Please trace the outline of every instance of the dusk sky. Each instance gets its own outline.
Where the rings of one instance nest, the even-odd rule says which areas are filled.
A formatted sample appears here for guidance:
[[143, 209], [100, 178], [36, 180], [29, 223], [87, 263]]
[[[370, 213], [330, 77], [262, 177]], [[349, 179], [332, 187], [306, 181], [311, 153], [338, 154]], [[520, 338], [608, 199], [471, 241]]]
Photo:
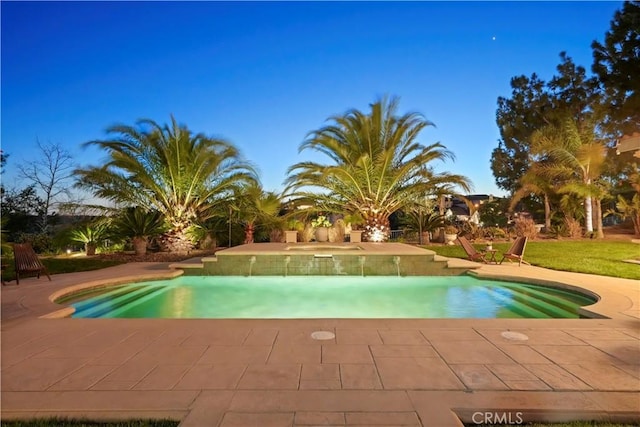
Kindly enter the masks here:
[[473, 181], [475, 193], [504, 194], [496, 187], [490, 168], [490, 155], [500, 139], [495, 117], [498, 96], [510, 96], [510, 78], [535, 73], [547, 81], [554, 73], [562, 50], [590, 72], [592, 61], [591, 41], [602, 41], [615, 11], [623, 7], [620, 2], [140, 2], [1, 2], [1, 124], [2, 150], [10, 156], [3, 179], [5, 187], [25, 187], [16, 177], [16, 166], [36, 155], [36, 140], [63, 144], [81, 166], [100, 164], [105, 152], [81, 148], [82, 142], [106, 138], [105, 127], [116, 123], [133, 124], [141, 117], [167, 124], [171, 114], [193, 131], [228, 139], [258, 168], [264, 189], [280, 191], [288, 167], [302, 160], [322, 159], [309, 152], [298, 153], [298, 147], [308, 132], [322, 127], [329, 116], [354, 108], [367, 111], [369, 104], [385, 94], [400, 96], [400, 112], [419, 111], [438, 127], [425, 129], [418, 140], [424, 144], [441, 142], [456, 155], [457, 161], [437, 164], [437, 169], [466, 175]]

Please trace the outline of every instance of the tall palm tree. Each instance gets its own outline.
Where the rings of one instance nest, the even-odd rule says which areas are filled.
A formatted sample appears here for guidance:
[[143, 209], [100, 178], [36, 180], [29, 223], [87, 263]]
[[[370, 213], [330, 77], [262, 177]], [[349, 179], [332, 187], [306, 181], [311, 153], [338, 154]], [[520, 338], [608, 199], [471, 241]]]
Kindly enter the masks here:
[[420, 114], [413, 112], [402, 115], [397, 114], [398, 98], [389, 98], [384, 98], [370, 105], [370, 112], [366, 113], [353, 109], [344, 114], [330, 117], [333, 123], [309, 133], [307, 139], [299, 146], [299, 152], [308, 149], [316, 151], [329, 158], [329, 162], [325, 164], [309, 161], [298, 163], [289, 168], [287, 182], [302, 197], [312, 195], [304, 188], [315, 187], [325, 191], [315, 197], [321, 210], [361, 214], [365, 222], [364, 238], [370, 241], [383, 241], [389, 238], [389, 215], [419, 195], [430, 194], [436, 187], [452, 182], [466, 190], [471, 187], [467, 177], [444, 172], [438, 174], [428, 165], [437, 160], [453, 159], [454, 155], [438, 142], [427, 146], [417, 143], [418, 134], [425, 128], [433, 125]]
[[252, 167], [242, 159], [237, 149], [231, 144], [223, 140], [192, 133], [186, 126], [178, 124], [172, 115], [170, 125], [161, 125], [149, 119], [138, 120], [136, 126], [116, 125], [107, 129], [108, 134], [113, 135], [110, 139], [90, 141], [84, 144], [97, 146], [107, 151], [108, 157], [105, 164], [75, 171], [79, 178], [78, 185], [93, 191], [96, 196], [127, 206], [141, 206], [159, 211], [165, 218], [170, 227], [163, 240], [169, 251], [185, 251], [194, 247], [187, 232], [196, 219], [202, 220], [211, 216], [213, 207], [238, 184], [255, 180], [256, 174]]
[[532, 153], [547, 156], [550, 162], [540, 168], [540, 172], [546, 176], [558, 178], [565, 181], [558, 191], [577, 195], [584, 200], [585, 226], [587, 233], [593, 233], [593, 215], [592, 200], [594, 196], [599, 196], [602, 192], [598, 185], [597, 181], [601, 174], [606, 157], [606, 149], [603, 143], [597, 140], [594, 124], [588, 121], [577, 123], [573, 118], [567, 118], [559, 126], [551, 125], [537, 131], [532, 135]]

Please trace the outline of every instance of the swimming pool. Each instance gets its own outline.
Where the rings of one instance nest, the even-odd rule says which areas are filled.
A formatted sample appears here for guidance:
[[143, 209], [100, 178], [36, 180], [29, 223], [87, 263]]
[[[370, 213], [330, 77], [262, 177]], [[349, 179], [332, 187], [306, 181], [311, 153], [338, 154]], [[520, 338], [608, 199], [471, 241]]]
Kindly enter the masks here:
[[441, 277], [392, 277], [388, 276], [362, 277], [347, 276], [341, 277], [314, 276], [298, 277], [181, 276], [175, 279], [135, 283], [93, 290], [87, 294], [64, 298], [56, 302], [69, 304], [76, 309], [72, 317], [85, 318], [578, 318], [580, 307], [594, 303], [595, 299], [566, 290], [520, 283], [485, 280], [469, 276]]

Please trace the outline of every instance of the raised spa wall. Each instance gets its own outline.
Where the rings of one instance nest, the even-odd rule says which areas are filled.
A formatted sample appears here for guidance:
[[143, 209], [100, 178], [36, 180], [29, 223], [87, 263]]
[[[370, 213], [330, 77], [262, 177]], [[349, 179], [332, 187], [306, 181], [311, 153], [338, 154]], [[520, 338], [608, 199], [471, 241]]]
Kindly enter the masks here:
[[371, 276], [386, 276], [433, 275], [444, 276], [464, 274], [469, 268], [448, 268], [447, 261], [435, 260], [433, 255], [378, 255], [370, 254], [366, 255], [358, 254], [299, 254], [283, 255], [279, 254], [235, 255], [225, 255], [221, 253], [215, 257], [203, 258], [201, 267], [189, 266], [181, 267], [187, 275], [285, 276], [344, 275]]

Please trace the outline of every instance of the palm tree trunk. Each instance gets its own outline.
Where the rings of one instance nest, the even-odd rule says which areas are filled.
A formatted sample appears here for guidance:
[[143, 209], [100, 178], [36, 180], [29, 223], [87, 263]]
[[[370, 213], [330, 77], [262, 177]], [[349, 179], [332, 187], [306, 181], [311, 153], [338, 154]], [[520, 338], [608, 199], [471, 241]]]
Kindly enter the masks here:
[[244, 244], [247, 244], [254, 243], [254, 224], [252, 223], [247, 223], [245, 226], [245, 237]]
[[596, 231], [596, 237], [599, 238], [604, 238], [603, 226], [602, 215], [602, 208], [601, 199], [596, 199], [594, 201], [595, 205], [595, 209]]
[[365, 241], [372, 242], [380, 242], [387, 241], [390, 236], [390, 226], [388, 217], [381, 212], [367, 212], [365, 219], [366, 223], [363, 235]]
[[587, 196], [584, 201], [585, 217], [585, 224], [586, 232], [590, 235], [593, 231], [593, 217], [592, 200], [591, 196]]
[[545, 232], [547, 232], [548, 233], [551, 229], [551, 211], [549, 198], [548, 193], [544, 192], [544, 199], [545, 221]]

